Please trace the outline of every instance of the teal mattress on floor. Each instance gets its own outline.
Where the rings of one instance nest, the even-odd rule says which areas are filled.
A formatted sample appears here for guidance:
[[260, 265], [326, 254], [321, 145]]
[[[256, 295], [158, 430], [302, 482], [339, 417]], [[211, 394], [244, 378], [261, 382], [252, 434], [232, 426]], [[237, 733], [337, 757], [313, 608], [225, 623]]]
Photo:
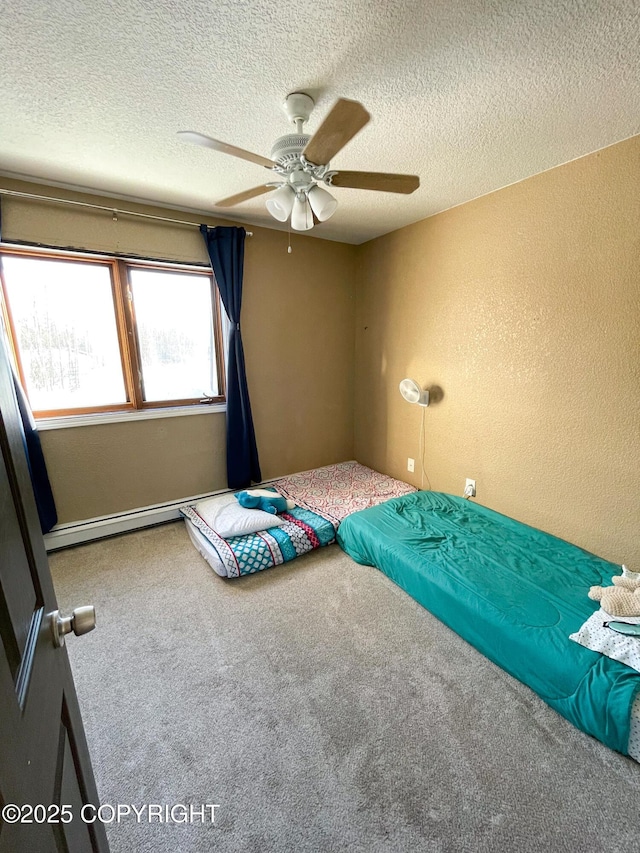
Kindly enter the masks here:
[[569, 638], [599, 606], [586, 596], [591, 585], [608, 585], [621, 568], [558, 538], [453, 495], [422, 491], [400, 497], [350, 515], [339, 525], [337, 541], [356, 562], [378, 567], [411, 596], [483, 654], [525, 684], [574, 725], [621, 753], [627, 754], [631, 707], [640, 685], [640, 674], [623, 664], [578, 645]]

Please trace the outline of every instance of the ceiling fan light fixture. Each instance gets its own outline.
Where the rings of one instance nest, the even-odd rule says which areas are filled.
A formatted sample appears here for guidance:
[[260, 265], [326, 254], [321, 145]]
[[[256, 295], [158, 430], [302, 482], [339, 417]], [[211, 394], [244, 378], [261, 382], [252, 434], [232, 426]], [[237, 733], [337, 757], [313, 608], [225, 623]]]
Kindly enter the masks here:
[[337, 200], [328, 192], [316, 184], [309, 190], [308, 197], [309, 203], [314, 214], [320, 222], [326, 221], [332, 216], [336, 209], [338, 204]]
[[282, 185], [266, 202], [266, 207], [269, 213], [277, 220], [285, 223], [291, 214], [296, 198], [295, 193], [291, 187], [287, 185]]
[[294, 230], [303, 231], [312, 229], [314, 224], [313, 213], [305, 195], [299, 193], [295, 198], [291, 215], [291, 226]]
[[338, 99], [313, 135], [302, 132], [314, 106], [314, 99], [305, 92], [292, 92], [286, 98], [284, 108], [289, 119], [295, 126], [295, 131], [275, 140], [270, 159], [195, 131], [179, 131], [181, 139], [264, 167], [277, 175], [277, 179], [217, 201], [216, 207], [231, 207], [275, 190], [266, 203], [266, 209], [273, 218], [282, 223], [289, 221], [292, 228], [299, 231], [311, 230], [315, 223], [327, 221], [337, 209], [337, 200], [320, 185], [407, 194], [415, 191], [421, 183], [418, 176], [389, 173], [349, 171], [337, 171], [330, 168], [331, 161], [365, 126], [371, 120], [368, 111], [359, 102], [343, 98]]

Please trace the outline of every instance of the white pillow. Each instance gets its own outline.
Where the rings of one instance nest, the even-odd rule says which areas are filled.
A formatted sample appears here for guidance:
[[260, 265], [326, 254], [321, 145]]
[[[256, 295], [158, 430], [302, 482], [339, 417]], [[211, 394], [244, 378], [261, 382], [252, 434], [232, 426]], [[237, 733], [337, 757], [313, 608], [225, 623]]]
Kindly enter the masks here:
[[620, 634], [602, 626], [604, 622], [620, 621], [635, 624], [640, 624], [640, 617], [616, 617], [612, 616], [602, 609], [598, 609], [582, 626], [578, 632], [570, 635], [570, 639], [594, 651], [598, 652], [622, 663], [640, 672], [640, 637]]
[[221, 537], [226, 539], [231, 537], [247, 535], [273, 527], [281, 526], [286, 522], [276, 515], [257, 509], [250, 509], [241, 506], [233, 494], [226, 494], [199, 502], [192, 507], [196, 513]]

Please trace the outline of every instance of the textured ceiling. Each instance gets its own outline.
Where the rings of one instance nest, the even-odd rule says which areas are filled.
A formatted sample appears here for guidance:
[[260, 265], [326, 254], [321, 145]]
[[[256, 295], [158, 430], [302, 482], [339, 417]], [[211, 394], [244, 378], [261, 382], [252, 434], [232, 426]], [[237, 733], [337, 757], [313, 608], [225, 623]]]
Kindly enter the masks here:
[[[276, 137], [291, 131], [280, 105], [288, 91], [303, 90], [316, 98], [316, 108], [306, 129], [312, 133], [338, 96], [362, 101], [373, 121], [332, 161], [332, 168], [417, 173], [422, 187], [410, 196], [337, 188], [337, 213], [310, 234], [356, 244], [522, 179], [640, 132], [640, 1], [634, 0], [411, 0], [405, 2], [280, 0], [129, 0], [120, 4], [109, 0], [3, 0], [0, 22], [0, 173], [213, 213], [215, 200], [266, 182], [272, 175], [259, 166], [180, 142], [175, 131], [189, 128], [267, 156]], [[265, 211], [263, 196], [233, 208], [233, 217], [242, 222], [280, 227]]]

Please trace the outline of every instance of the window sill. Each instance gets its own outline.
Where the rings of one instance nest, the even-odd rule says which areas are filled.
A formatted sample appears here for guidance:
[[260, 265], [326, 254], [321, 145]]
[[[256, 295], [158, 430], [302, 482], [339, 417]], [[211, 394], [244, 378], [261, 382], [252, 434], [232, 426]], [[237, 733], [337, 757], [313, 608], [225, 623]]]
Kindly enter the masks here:
[[218, 413], [226, 413], [226, 404], [222, 403], [173, 407], [128, 411], [118, 411], [36, 419], [36, 425], [39, 431], [52, 430], [140, 420]]

